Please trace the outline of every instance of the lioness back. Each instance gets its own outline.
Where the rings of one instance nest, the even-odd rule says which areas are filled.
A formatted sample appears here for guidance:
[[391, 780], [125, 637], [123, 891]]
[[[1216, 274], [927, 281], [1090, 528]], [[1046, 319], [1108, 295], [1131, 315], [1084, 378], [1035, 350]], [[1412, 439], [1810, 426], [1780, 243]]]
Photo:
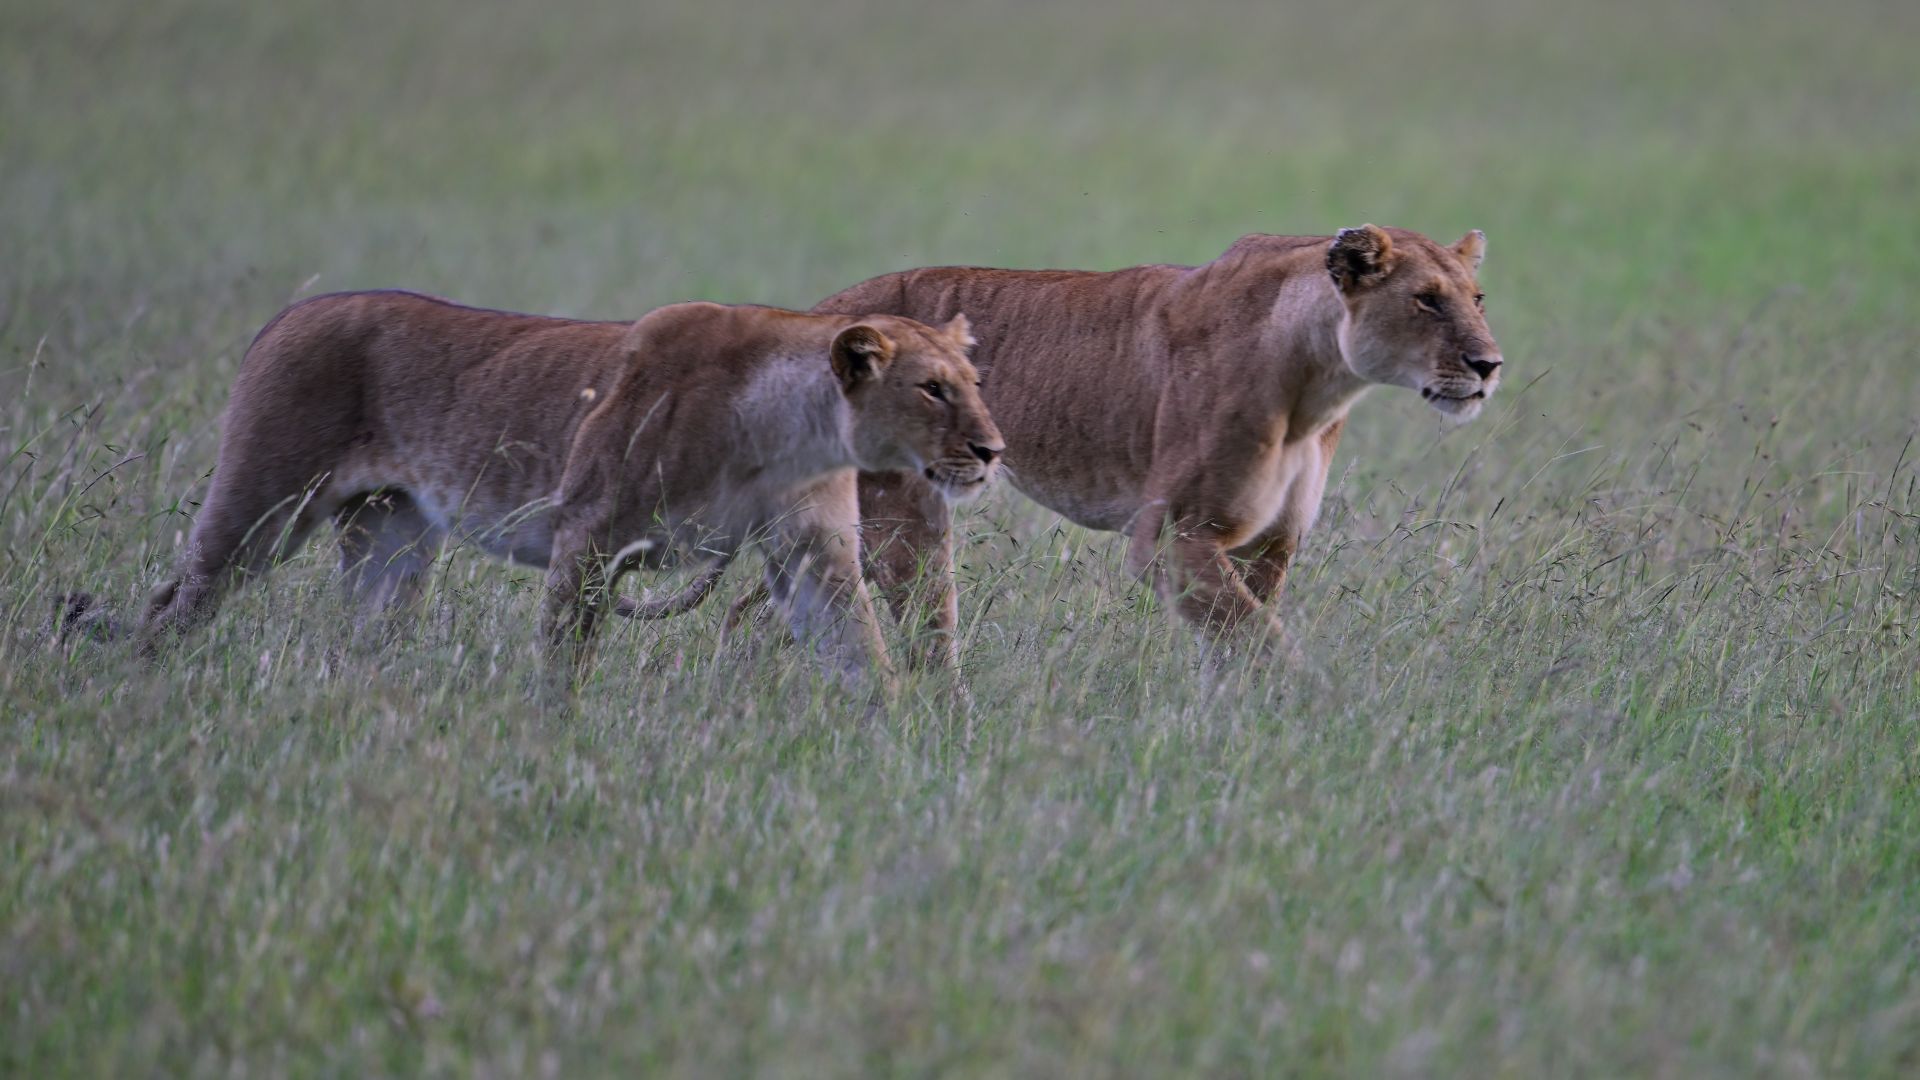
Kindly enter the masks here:
[[[287, 469], [313, 468], [324, 458], [330, 477], [324, 490], [346, 498], [384, 488], [403, 489], [437, 528], [451, 532], [486, 531], [482, 546], [498, 555], [540, 562], [539, 529], [488, 529], [558, 483], [572, 433], [625, 366], [615, 348], [631, 323], [557, 318], [469, 307], [406, 291], [329, 294], [295, 304], [265, 327], [248, 351], [230, 401], [221, 451], [222, 462], [285, 459]], [[262, 476], [254, 483], [274, 487], [309, 481], [310, 476]], [[306, 455], [287, 455], [293, 444], [312, 448]]]

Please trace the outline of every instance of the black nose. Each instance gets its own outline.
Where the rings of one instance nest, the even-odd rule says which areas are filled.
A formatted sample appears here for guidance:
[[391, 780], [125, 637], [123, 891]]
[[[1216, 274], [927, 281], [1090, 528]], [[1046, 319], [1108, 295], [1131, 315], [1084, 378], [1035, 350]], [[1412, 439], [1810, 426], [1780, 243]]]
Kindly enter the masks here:
[[1465, 365], [1484, 380], [1502, 365], [1503, 361], [1499, 356], [1487, 357], [1477, 357], [1463, 353], [1461, 359]]
[[969, 447], [972, 453], [984, 464], [991, 464], [1003, 451], [1003, 447], [992, 447], [979, 444], [969, 443]]

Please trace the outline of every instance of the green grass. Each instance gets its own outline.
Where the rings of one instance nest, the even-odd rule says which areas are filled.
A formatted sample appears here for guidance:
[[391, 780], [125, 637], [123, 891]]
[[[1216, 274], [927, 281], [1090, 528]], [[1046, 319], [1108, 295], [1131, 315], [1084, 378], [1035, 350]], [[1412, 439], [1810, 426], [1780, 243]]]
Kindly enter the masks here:
[[[0, 1071], [15, 1075], [163, 1073], [655, 1073], [1895, 1075], [1920, 1069], [1920, 345], [1920, 84], [1911, 67], [1920, 11], [1907, 2], [1536, 5], [1513, 0], [1286, 12], [1270, 4], [681, 4], [5, 3], [0, 9]], [[441, 563], [426, 611], [390, 651], [358, 643], [318, 544], [154, 668], [117, 647], [50, 648], [39, 631], [54, 592], [85, 587], [130, 610], [168, 565], [215, 460], [218, 411], [249, 336], [288, 299], [319, 290], [398, 285], [516, 309], [617, 318], [687, 297], [804, 305], [867, 275], [924, 262], [1098, 266], [1209, 259], [1243, 231], [1321, 232], [1367, 221], [1491, 238], [1483, 282], [1510, 376], [1481, 421], [1446, 432], [1413, 395], [1379, 390], [1356, 410], [1285, 611], [1314, 659], [1309, 671], [1200, 670], [1195, 648], [1121, 572], [1116, 538], [1079, 532], [1006, 490], [966, 515], [963, 605], [972, 712], [911, 678], [898, 709], [862, 720], [786, 649], [721, 654], [718, 607], [670, 624], [617, 627], [574, 716], [541, 715], [529, 702], [536, 578], [461, 552]]]

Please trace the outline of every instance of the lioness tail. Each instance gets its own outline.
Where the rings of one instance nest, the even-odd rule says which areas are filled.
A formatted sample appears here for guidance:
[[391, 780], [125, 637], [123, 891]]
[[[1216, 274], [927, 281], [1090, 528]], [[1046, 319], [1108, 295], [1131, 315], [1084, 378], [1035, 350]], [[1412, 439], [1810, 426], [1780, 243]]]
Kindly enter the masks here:
[[649, 594], [640, 601], [620, 596], [613, 611], [623, 617], [635, 619], [656, 619], [672, 617], [692, 611], [703, 601], [731, 563], [732, 555], [717, 558], [691, 582], [679, 591], [667, 597], [655, 599]]

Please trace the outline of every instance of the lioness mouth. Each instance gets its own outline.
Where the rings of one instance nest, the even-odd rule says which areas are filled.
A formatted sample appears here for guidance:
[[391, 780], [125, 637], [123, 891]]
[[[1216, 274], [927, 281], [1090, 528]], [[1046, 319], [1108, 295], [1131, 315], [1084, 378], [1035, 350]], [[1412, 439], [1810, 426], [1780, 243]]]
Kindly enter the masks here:
[[942, 470], [935, 466], [928, 466], [923, 471], [923, 475], [935, 484], [954, 489], [970, 489], [984, 485], [989, 478], [984, 474], [972, 475], [958, 475]]
[[1460, 401], [1481, 400], [1486, 397], [1485, 391], [1476, 391], [1467, 395], [1454, 395], [1442, 393], [1429, 388], [1423, 388], [1421, 391], [1423, 399], [1431, 401], [1435, 400]]

